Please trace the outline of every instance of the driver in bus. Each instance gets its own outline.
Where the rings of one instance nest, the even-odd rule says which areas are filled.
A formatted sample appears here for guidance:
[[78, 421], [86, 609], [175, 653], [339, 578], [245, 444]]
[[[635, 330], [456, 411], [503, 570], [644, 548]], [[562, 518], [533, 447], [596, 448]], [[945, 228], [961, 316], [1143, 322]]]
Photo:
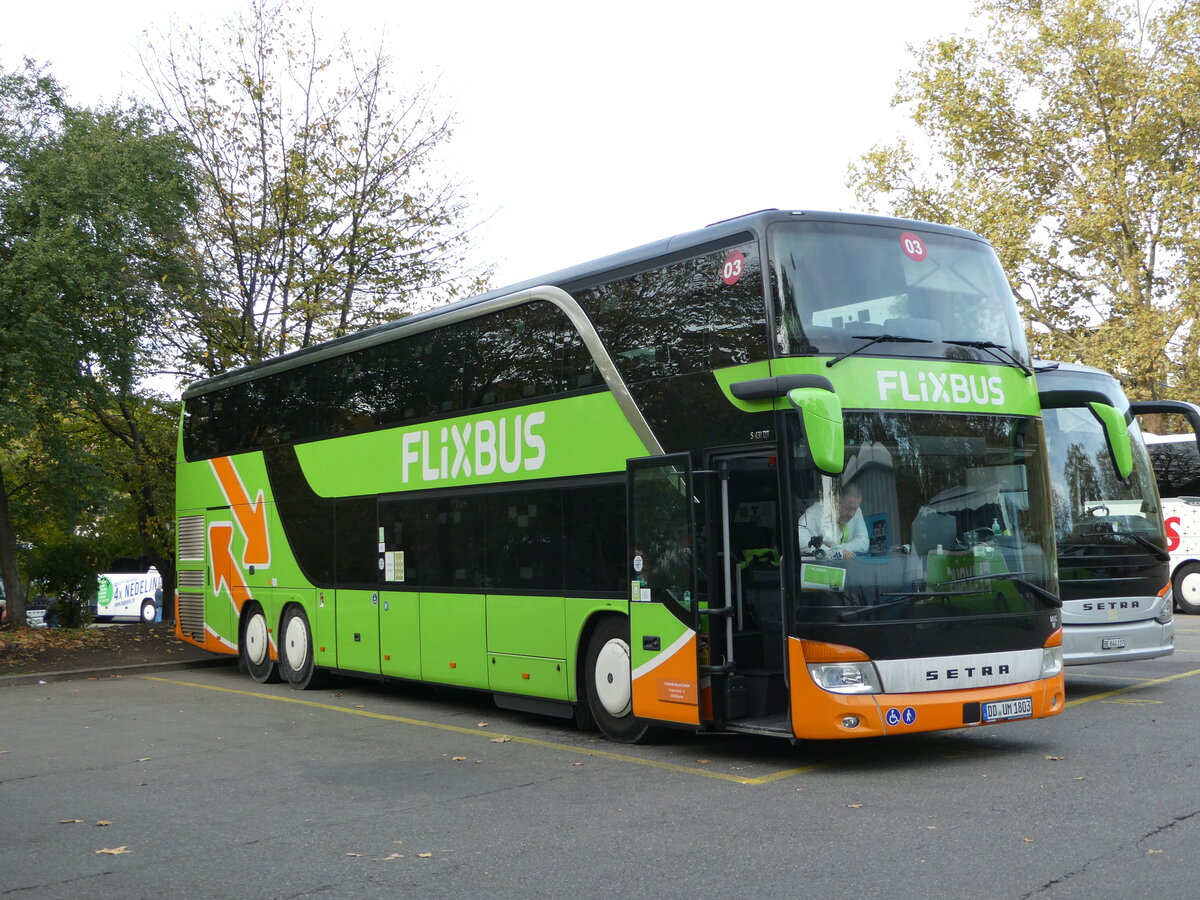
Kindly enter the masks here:
[[868, 551], [870, 541], [861, 508], [862, 498], [860, 489], [855, 484], [847, 484], [842, 487], [834, 502], [832, 510], [827, 513], [822, 502], [818, 501], [807, 508], [800, 518], [798, 524], [799, 540], [802, 554], [820, 549], [829, 554], [850, 558]]

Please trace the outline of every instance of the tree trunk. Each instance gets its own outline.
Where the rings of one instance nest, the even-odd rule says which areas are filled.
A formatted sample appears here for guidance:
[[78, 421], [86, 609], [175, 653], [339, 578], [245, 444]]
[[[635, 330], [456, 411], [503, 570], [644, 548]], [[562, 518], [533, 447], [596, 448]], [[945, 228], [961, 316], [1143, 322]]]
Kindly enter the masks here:
[[27, 623], [25, 598], [18, 574], [17, 563], [17, 539], [10, 520], [7, 488], [2, 467], [0, 467], [0, 574], [4, 584], [7, 608], [6, 619], [9, 625], [23, 625]]

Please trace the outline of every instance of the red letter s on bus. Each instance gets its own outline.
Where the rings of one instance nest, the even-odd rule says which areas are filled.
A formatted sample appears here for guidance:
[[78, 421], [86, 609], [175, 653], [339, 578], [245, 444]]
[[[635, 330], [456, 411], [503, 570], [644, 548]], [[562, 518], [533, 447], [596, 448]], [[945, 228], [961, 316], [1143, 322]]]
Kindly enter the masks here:
[[1167, 536], [1167, 550], [1170, 552], [1177, 550], [1180, 544], [1180, 538], [1178, 528], [1180, 521], [1180, 517], [1176, 516], [1165, 518], [1165, 525]]

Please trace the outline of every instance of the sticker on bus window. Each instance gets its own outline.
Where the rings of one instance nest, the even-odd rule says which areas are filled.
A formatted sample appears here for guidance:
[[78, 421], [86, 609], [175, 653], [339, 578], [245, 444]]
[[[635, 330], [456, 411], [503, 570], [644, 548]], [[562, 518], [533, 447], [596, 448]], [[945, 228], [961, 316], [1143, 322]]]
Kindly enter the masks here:
[[744, 273], [744, 267], [745, 255], [740, 251], [735, 250], [729, 253], [724, 261], [722, 269], [722, 279], [725, 285], [731, 286], [737, 283]]
[[843, 568], [804, 563], [801, 567], [801, 590], [841, 591], [844, 587], [845, 581], [845, 572]]
[[927, 257], [927, 249], [922, 239], [917, 235], [911, 232], [905, 232], [900, 235], [900, 244], [903, 251], [909, 258], [915, 261], [924, 261]]

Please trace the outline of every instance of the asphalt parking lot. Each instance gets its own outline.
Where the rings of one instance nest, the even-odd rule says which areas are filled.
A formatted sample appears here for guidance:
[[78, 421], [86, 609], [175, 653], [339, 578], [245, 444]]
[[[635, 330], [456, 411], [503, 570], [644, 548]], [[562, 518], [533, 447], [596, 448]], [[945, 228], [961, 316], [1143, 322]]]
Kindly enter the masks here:
[[14, 686], [0, 692], [0, 805], [9, 828], [0, 848], [0, 895], [28, 898], [89, 896], [210, 898], [345, 897], [877, 896], [927, 898], [1197, 896], [1200, 868], [1191, 851], [1200, 837], [1196, 739], [1200, 710], [1200, 618], [1178, 618], [1175, 655], [1159, 660], [1068, 670], [1068, 710], [1054, 719], [876, 741], [799, 744], [743, 737], [673, 734], [653, 745], [617, 746], [562, 721], [499, 710], [485, 696], [345, 679], [329, 690], [299, 693], [284, 685], [257, 685], [228, 666]]

